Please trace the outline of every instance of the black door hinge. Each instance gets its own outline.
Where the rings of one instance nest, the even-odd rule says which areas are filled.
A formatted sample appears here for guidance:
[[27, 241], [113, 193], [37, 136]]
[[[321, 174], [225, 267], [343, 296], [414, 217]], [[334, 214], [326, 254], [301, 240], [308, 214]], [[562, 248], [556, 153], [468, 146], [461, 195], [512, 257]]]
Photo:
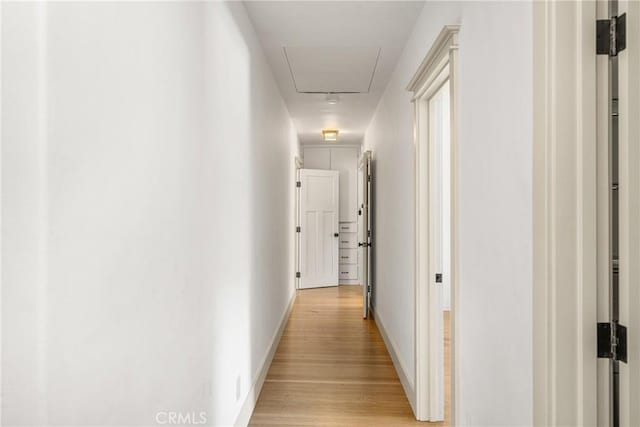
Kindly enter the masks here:
[[296, 232], [299, 233], [301, 232], [301, 228], [300, 226], [296, 226]]
[[296, 183], [296, 187], [300, 188], [301, 186], [301, 181], [297, 181]]
[[436, 273], [435, 278], [435, 282], [438, 283], [442, 283], [443, 279], [443, 277], [442, 273]]
[[612, 17], [611, 19], [597, 20], [596, 29], [596, 53], [612, 56], [615, 56], [626, 48], [626, 14]]
[[296, 278], [300, 278], [301, 277], [301, 273], [300, 272], [296, 272]]
[[606, 358], [621, 361], [627, 363], [627, 331], [626, 327], [616, 322], [611, 323], [607, 322], [597, 323], [597, 358]]

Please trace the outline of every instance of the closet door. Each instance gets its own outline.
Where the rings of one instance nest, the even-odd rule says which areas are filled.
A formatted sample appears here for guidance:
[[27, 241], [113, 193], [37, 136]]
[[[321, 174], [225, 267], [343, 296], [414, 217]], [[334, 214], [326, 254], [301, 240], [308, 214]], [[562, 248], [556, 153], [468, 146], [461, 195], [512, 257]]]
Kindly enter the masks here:
[[339, 196], [338, 173], [334, 171], [300, 169], [301, 189], [301, 275], [300, 288], [312, 288], [338, 285], [338, 202]]
[[340, 197], [339, 220], [341, 223], [346, 222], [355, 223], [357, 220], [357, 177], [359, 149], [354, 147], [331, 147], [331, 164], [330, 169], [339, 171], [340, 177]]

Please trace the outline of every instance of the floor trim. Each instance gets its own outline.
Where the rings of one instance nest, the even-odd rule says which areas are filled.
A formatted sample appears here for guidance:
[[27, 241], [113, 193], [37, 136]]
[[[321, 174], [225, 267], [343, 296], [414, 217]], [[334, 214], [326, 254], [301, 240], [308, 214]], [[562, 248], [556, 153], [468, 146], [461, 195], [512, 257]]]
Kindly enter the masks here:
[[371, 310], [370, 313], [375, 322], [382, 337], [388, 352], [390, 355], [394, 366], [414, 415], [416, 414], [415, 397], [415, 390], [404, 366], [400, 360], [397, 353], [395, 344], [394, 342], [387, 333], [382, 320], [379, 315]]
[[236, 420], [233, 426], [242, 427], [247, 426], [250, 420], [264, 383], [272, 361], [277, 349], [282, 335], [290, 315], [298, 292], [294, 291], [287, 308], [283, 314], [279, 326], [272, 339], [271, 344], [262, 364], [258, 374], [244, 402]]

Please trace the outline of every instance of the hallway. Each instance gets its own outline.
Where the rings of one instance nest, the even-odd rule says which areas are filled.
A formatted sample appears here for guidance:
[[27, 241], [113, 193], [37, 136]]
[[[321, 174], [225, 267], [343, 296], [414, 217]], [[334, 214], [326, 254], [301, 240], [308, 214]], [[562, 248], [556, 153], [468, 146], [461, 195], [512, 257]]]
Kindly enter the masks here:
[[[340, 286], [297, 291], [296, 301], [264, 384], [250, 424], [254, 426], [265, 425], [360, 425], [364, 426], [381, 425], [397, 426], [420, 425], [415, 419], [382, 338], [373, 319], [362, 320], [361, 315], [362, 294], [360, 286]], [[445, 410], [446, 419], [449, 419], [449, 364], [445, 363], [447, 404]], [[445, 346], [445, 361], [449, 358], [449, 345], [446, 337]], [[429, 426], [442, 426], [446, 423], [430, 423]], [[444, 334], [448, 338], [448, 326]]]
[[[556, 116], [536, 110], [541, 103], [538, 85], [548, 73], [547, 60], [532, 63], [546, 26], [530, 1], [153, 1], [145, 2], [0, 2], [2, 107], [2, 244], [0, 425], [111, 426], [204, 425], [214, 427], [273, 425], [402, 426], [433, 419], [436, 426], [547, 425], [547, 401], [563, 412], [576, 408], [541, 397], [581, 398], [596, 362], [577, 353], [593, 347], [552, 340], [580, 330], [587, 344], [595, 332], [575, 312], [560, 310], [596, 299], [595, 280], [567, 282], [533, 266], [565, 268], [573, 274], [578, 261], [595, 269], [595, 251], [552, 257], [550, 242], [580, 244], [595, 236], [596, 227], [575, 235], [583, 218], [558, 217], [558, 228], [547, 226], [547, 206], [563, 215], [576, 209], [576, 192], [590, 183], [570, 184], [580, 176], [576, 167], [597, 162], [564, 154], [564, 149], [591, 155], [595, 147], [557, 143], [564, 162], [548, 177], [538, 174], [552, 169], [534, 162], [548, 157], [536, 121]], [[567, 188], [544, 199], [555, 177], [566, 178]], [[570, 75], [544, 87], [575, 91]], [[580, 298], [570, 304], [545, 305], [574, 290]], [[452, 321], [440, 328], [440, 314], [450, 308]], [[582, 200], [593, 215], [595, 197]], [[363, 321], [363, 308], [373, 309], [372, 318]], [[556, 123], [580, 129], [564, 117]], [[585, 110], [580, 121], [595, 123]], [[573, 373], [556, 379], [551, 372]]]

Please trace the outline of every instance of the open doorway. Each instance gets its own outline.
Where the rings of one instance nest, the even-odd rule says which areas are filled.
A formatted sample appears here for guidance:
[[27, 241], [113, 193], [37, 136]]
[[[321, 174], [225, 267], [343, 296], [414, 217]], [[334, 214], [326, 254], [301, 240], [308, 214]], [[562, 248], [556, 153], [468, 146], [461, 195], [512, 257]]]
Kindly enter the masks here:
[[435, 290], [442, 314], [435, 313], [436, 321], [433, 326], [438, 329], [432, 348], [433, 358], [438, 367], [435, 371], [435, 377], [431, 387], [433, 396], [430, 412], [433, 421], [446, 421], [449, 417], [447, 404], [450, 400], [450, 381], [449, 345], [451, 298], [451, 179], [450, 109], [450, 84], [447, 78], [430, 98], [426, 99], [428, 110], [430, 157], [430, 195], [429, 206], [431, 245], [430, 260]]
[[414, 93], [416, 164], [416, 278], [415, 296], [416, 306], [415, 341], [415, 402], [414, 409], [418, 420], [437, 422], [445, 421], [450, 425], [454, 424], [452, 408], [455, 400], [455, 374], [456, 264], [456, 189], [455, 76], [458, 26], [445, 26], [407, 88]]
[[296, 240], [298, 244], [296, 251], [296, 267], [297, 289], [344, 285], [363, 285], [362, 268], [362, 240], [360, 234], [363, 213], [359, 163], [362, 148], [358, 145], [305, 145], [302, 150], [303, 154], [297, 177], [297, 209]]

